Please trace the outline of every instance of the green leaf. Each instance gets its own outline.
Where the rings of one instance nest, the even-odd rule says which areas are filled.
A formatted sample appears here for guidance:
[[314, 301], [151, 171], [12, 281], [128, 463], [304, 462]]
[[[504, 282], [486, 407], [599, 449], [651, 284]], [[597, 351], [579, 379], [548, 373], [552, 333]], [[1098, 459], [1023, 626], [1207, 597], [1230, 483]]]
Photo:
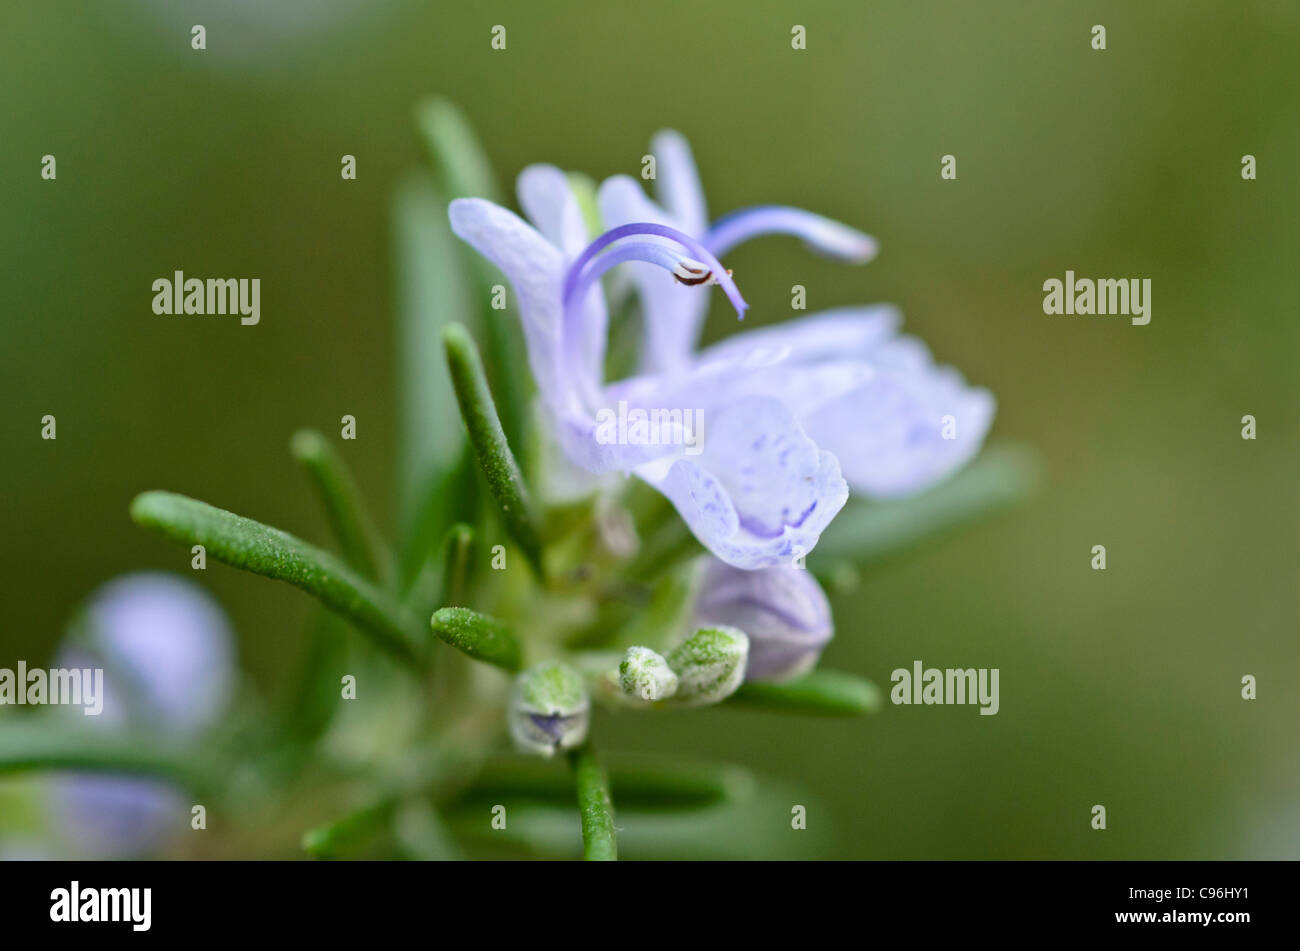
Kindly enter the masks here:
[[950, 530], [1028, 498], [1040, 481], [1040, 467], [1034, 455], [1022, 446], [1006, 445], [988, 447], [977, 459], [947, 481], [915, 498], [886, 502], [850, 501], [831, 523], [808, 558], [810, 563], [824, 564], [836, 557], [860, 563], [888, 558]]
[[424, 799], [414, 798], [403, 804], [393, 818], [393, 831], [399, 848], [408, 858], [421, 861], [434, 861], [457, 860], [465, 858], [458, 845], [438, 813]]
[[475, 534], [473, 528], [463, 523], [456, 523], [449, 531], [443, 547], [444, 555], [443, 589], [442, 598], [445, 605], [452, 606], [460, 606], [465, 598], [472, 566], [472, 558]]
[[[607, 767], [611, 794], [620, 804], [620, 809], [655, 810], [683, 810], [705, 808], [724, 802], [740, 800], [753, 793], [755, 782], [753, 776], [744, 768], [733, 765], [685, 762], [640, 756], [624, 756], [611, 759]], [[572, 802], [573, 786], [571, 778], [549, 761], [533, 756], [503, 756], [486, 761], [471, 785], [458, 794], [456, 802], [498, 803], [524, 800], [552, 805], [564, 805]]]
[[435, 612], [431, 619], [432, 630], [439, 638], [472, 658], [494, 665], [511, 672], [517, 672], [521, 666], [521, 652], [518, 642], [512, 632], [498, 620], [467, 608], [459, 607], [444, 607]]
[[[480, 316], [476, 328], [484, 335], [488, 357], [488, 376], [499, 403], [499, 413], [504, 431], [521, 458], [526, 457], [527, 385], [530, 377], [522, 359], [517, 325], [505, 313], [491, 309], [493, 286], [504, 283], [500, 272], [472, 249], [462, 245], [459, 249], [466, 273], [473, 312]], [[503, 205], [505, 201], [485, 152], [464, 115], [449, 101], [433, 97], [420, 103], [415, 112], [416, 126], [438, 179], [439, 189], [446, 199], [477, 197]]]
[[452, 324], [443, 329], [443, 338], [456, 396], [470, 441], [489, 489], [499, 506], [505, 527], [538, 573], [542, 577], [540, 534], [530, 498], [518, 464], [504, 434], [483, 370], [477, 347], [463, 325]]
[[327, 517], [339, 542], [344, 559], [353, 569], [368, 579], [377, 582], [381, 581], [379, 550], [376, 530], [363, 505], [353, 477], [340, 455], [322, 434], [315, 430], [303, 429], [294, 434], [291, 441], [291, 452], [308, 472], [320, 493]]
[[575, 777], [584, 848], [584, 859], [588, 861], [613, 861], [618, 857], [613, 817], [613, 809], [607, 776], [598, 761], [590, 744], [586, 744], [570, 753], [569, 758]]
[[285, 532], [179, 494], [152, 490], [136, 497], [131, 506], [131, 516], [137, 523], [157, 530], [169, 538], [187, 545], [202, 544], [210, 556], [232, 566], [291, 584], [313, 595], [335, 612], [351, 620], [378, 645], [401, 660], [419, 665], [427, 658], [427, 640], [416, 618], [375, 586], [351, 570], [337, 558]]
[[345, 622], [333, 613], [321, 608], [314, 612], [307, 633], [307, 645], [298, 668], [296, 683], [281, 713], [281, 719], [288, 743], [296, 754], [305, 758], [309, 751], [305, 745], [315, 740], [324, 732], [340, 709], [338, 670], [346, 670], [347, 645], [345, 641]]
[[156, 737], [81, 727], [69, 718], [46, 715], [0, 717], [0, 774], [36, 770], [63, 769], [147, 776], [171, 779], [192, 788], [205, 786], [211, 779], [185, 751], [162, 744]]
[[485, 152], [464, 115], [449, 101], [439, 98], [430, 98], [419, 103], [415, 110], [415, 122], [422, 141], [449, 197], [479, 197], [502, 205], [503, 199]]
[[[753, 793], [744, 799], [693, 810], [637, 810], [626, 807], [616, 787], [611, 791], [618, 799], [618, 850], [621, 857], [639, 860], [659, 859], [752, 860], [810, 860], [834, 852], [835, 821], [811, 823], [809, 828], [792, 835], [789, 823], [792, 803], [804, 804], [811, 815], [827, 816], [831, 813], [804, 788], [765, 776], [755, 782]], [[550, 803], [508, 802], [508, 828], [494, 830], [485, 818], [490, 813], [478, 800], [451, 808], [443, 814], [459, 838], [472, 846], [474, 855], [506, 859], [533, 857], [568, 859], [582, 854], [572, 808], [563, 811]], [[785, 821], [772, 821], [782, 815]]]
[[[440, 604], [442, 573], [442, 544], [450, 527], [463, 513], [477, 513], [480, 486], [475, 466], [467, 447], [463, 447], [454, 466], [441, 472], [432, 492], [428, 494], [415, 522], [408, 529], [402, 552], [399, 585], [403, 600], [418, 616], [425, 617]], [[457, 427], [463, 432], [461, 424], [457, 420]], [[448, 401], [455, 407], [454, 397]]]
[[402, 549], [420, 563], [441, 538], [453, 515], [435, 495], [440, 482], [459, 460], [464, 444], [441, 339], [441, 330], [447, 322], [467, 319], [473, 312], [463, 276], [462, 255], [447, 219], [447, 200], [434, 186], [427, 172], [403, 180], [393, 203], [394, 276], [397, 325], [398, 397], [399, 401], [398, 518], [407, 534], [402, 537]]
[[336, 858], [365, 846], [380, 836], [390, 833], [391, 823], [399, 801], [394, 798], [386, 798], [351, 812], [335, 820], [307, 831], [302, 837], [302, 847], [312, 858], [323, 859]]
[[726, 701], [728, 705], [741, 705], [784, 713], [831, 717], [854, 716], [875, 712], [882, 705], [882, 697], [878, 688], [872, 682], [853, 674], [830, 670], [816, 670], [799, 678], [783, 683], [745, 683]]

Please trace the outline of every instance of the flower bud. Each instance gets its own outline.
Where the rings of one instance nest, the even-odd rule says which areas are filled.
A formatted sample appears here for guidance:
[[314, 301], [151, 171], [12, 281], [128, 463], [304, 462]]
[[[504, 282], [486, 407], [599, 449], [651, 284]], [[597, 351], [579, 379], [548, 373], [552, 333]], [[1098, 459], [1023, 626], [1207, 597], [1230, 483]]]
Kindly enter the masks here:
[[619, 667], [620, 684], [625, 695], [645, 702], [654, 702], [672, 697], [678, 690], [678, 677], [660, 654], [646, 647], [630, 647]]
[[572, 668], [556, 662], [544, 662], [525, 671], [517, 677], [510, 701], [509, 717], [511, 736], [520, 749], [550, 757], [558, 750], [570, 749], [582, 743], [588, 732], [590, 703], [583, 677]]
[[749, 642], [745, 632], [732, 627], [716, 626], [701, 629], [668, 654], [667, 662], [678, 677], [678, 687], [674, 700], [685, 705], [701, 705], [719, 702], [732, 694], [744, 679]]
[[829, 602], [815, 579], [805, 570], [785, 565], [750, 571], [738, 569], [713, 559], [705, 569], [695, 612], [696, 625], [729, 625], [745, 631], [749, 638], [749, 656], [745, 680], [783, 681], [810, 671], [834, 632]]

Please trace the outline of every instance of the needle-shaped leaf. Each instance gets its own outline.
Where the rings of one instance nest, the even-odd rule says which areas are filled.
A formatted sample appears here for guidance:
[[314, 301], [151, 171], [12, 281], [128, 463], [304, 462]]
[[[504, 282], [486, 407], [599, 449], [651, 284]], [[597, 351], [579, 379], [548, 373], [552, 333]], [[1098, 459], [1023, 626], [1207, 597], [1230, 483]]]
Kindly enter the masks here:
[[393, 832], [398, 848], [408, 858], [420, 861], [434, 861], [459, 860], [465, 857], [441, 817], [424, 798], [413, 798], [402, 805], [393, 818]]
[[231, 566], [292, 584], [316, 597], [328, 607], [347, 618], [385, 650], [405, 661], [418, 664], [425, 660], [427, 640], [417, 619], [374, 585], [358, 575], [335, 557], [284, 531], [172, 492], [152, 491], [137, 496], [131, 506], [132, 519], [186, 545], [202, 544], [209, 555]]
[[0, 721], [0, 774], [34, 770], [62, 769], [129, 774], [172, 779], [192, 787], [201, 786], [210, 779], [183, 750], [162, 744], [157, 738], [125, 732], [121, 733], [81, 727], [67, 718], [47, 715], [9, 716]]
[[466, 118], [451, 102], [440, 98], [430, 98], [419, 103], [415, 110], [416, 128], [449, 197], [479, 197], [501, 204], [503, 199], [486, 153]]
[[[791, 803], [805, 804], [810, 814], [822, 810], [806, 786], [791, 785], [768, 775], [756, 781], [751, 796], [699, 809], [670, 810], [657, 808], [644, 811], [626, 806], [616, 786], [611, 790], [618, 802], [618, 852], [624, 858], [681, 860], [686, 859], [729, 860], [814, 859], [834, 849], [833, 833], [827, 823], [810, 823], [808, 828], [792, 836], [788, 822], [773, 822], [771, 817], [791, 814]], [[570, 807], [564, 810], [549, 801], [535, 802], [494, 799], [508, 810], [508, 826], [495, 828], [483, 819], [491, 805], [476, 799], [452, 806], [442, 814], [461, 841], [472, 844], [475, 852], [501, 858], [539, 857], [565, 859], [581, 855], [581, 842], [575, 834], [570, 790]]]
[[472, 527], [463, 523], [457, 523], [450, 529], [444, 542], [443, 601], [447, 606], [460, 606], [465, 597], [471, 571], [475, 535]]
[[1040, 468], [1033, 453], [1021, 446], [990, 446], [967, 467], [942, 484], [914, 498], [887, 502], [850, 501], [831, 523], [808, 558], [810, 569], [839, 557], [859, 564], [893, 556], [944, 532], [1011, 505], [1028, 497], [1038, 485]]
[[338, 541], [345, 561], [355, 570], [371, 581], [381, 582], [381, 556], [375, 528], [364, 508], [353, 477], [340, 455], [324, 436], [316, 430], [304, 429], [295, 433], [291, 441], [291, 450], [296, 459], [304, 466], [320, 493], [327, 517]]
[[302, 847], [312, 858], [323, 859], [336, 858], [363, 848], [377, 838], [390, 832], [391, 823], [398, 804], [397, 799], [389, 797], [348, 813], [330, 822], [307, 831], [302, 837]]
[[339, 698], [339, 682], [335, 672], [340, 667], [345, 668], [347, 653], [346, 630], [347, 622], [332, 612], [322, 607], [315, 611], [308, 625], [306, 646], [298, 666], [297, 679], [281, 713], [281, 723], [295, 755], [308, 756], [309, 744], [323, 733], [340, 709]]
[[[400, 561], [399, 589], [403, 600], [418, 616], [425, 617], [440, 604], [442, 573], [442, 543], [451, 524], [464, 513], [477, 513], [481, 487], [476, 465], [467, 446], [463, 446], [455, 465], [441, 473], [427, 496], [414, 524], [408, 527]], [[453, 394], [449, 399], [453, 412], [459, 417]], [[463, 434], [463, 426], [457, 418], [456, 427]]]
[[[493, 306], [494, 288], [505, 283], [499, 271], [480, 256], [461, 245], [462, 272], [467, 276], [466, 287], [472, 310], [479, 318], [476, 328], [484, 335], [488, 357], [488, 376], [497, 397], [503, 429], [519, 454], [524, 457], [527, 414], [527, 382], [530, 378], [522, 359], [517, 326], [509, 315]], [[478, 197], [503, 205], [504, 200], [487, 155], [467, 119], [452, 103], [439, 97], [422, 101], [415, 110], [416, 127], [433, 167], [441, 194], [449, 201], [457, 198]]]
[[442, 327], [450, 321], [466, 320], [474, 313], [464, 275], [463, 254], [447, 220], [447, 197], [435, 187], [428, 172], [411, 175], [399, 185], [392, 208], [397, 348], [397, 392], [399, 407], [398, 518], [406, 533], [399, 539], [404, 556], [402, 579], [408, 582], [436, 546], [454, 515], [444, 503], [443, 483], [461, 458], [464, 442], [441, 340]]
[[881, 706], [882, 698], [879, 690], [872, 682], [853, 674], [830, 670], [816, 670], [799, 678], [782, 683], [767, 683], [757, 682], [744, 684], [726, 701], [728, 705], [741, 705], [784, 713], [835, 717], [860, 715], [875, 712]]
[[[699, 809], [745, 798], [754, 791], [754, 777], [742, 767], [722, 764], [686, 762], [639, 756], [610, 758], [607, 767], [611, 796], [619, 801], [620, 808], [650, 811]], [[549, 761], [531, 756], [503, 756], [485, 762], [471, 785], [457, 793], [456, 801], [494, 803], [526, 801], [559, 805], [572, 803], [573, 779]]]
[[478, 350], [468, 332], [460, 324], [449, 324], [442, 333], [454, 389], [471, 445], [489, 489], [500, 509], [503, 524], [540, 576], [542, 572], [540, 536], [537, 519], [519, 466], [504, 434], [487, 382]]
[[464, 607], [444, 607], [435, 612], [431, 619], [432, 630], [439, 638], [472, 658], [494, 665], [511, 672], [517, 672], [521, 666], [521, 651], [517, 640], [509, 628], [496, 619]]
[[613, 861], [618, 857], [613, 817], [613, 808], [607, 776], [598, 761], [590, 744], [585, 744], [570, 753], [570, 761], [575, 777], [584, 848], [584, 859], [590, 861]]

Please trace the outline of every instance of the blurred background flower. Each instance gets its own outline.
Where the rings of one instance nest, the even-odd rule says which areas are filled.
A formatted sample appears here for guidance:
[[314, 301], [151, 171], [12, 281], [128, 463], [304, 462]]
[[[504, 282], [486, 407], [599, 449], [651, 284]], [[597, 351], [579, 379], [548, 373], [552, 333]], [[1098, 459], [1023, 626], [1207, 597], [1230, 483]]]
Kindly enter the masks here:
[[[104, 669], [104, 706], [101, 715], [84, 718], [93, 729], [143, 735], [156, 734], [183, 745], [213, 726], [230, 705], [235, 683], [234, 637], [227, 618], [217, 602], [193, 581], [162, 573], [137, 573], [113, 580], [93, 593], [55, 659], [55, 667]], [[48, 821], [53, 835], [70, 855], [108, 858], [132, 857], [155, 851], [190, 825], [189, 802], [183, 791], [165, 781], [98, 774], [67, 773], [52, 777]], [[62, 710], [70, 717], [84, 717], [79, 707]]]

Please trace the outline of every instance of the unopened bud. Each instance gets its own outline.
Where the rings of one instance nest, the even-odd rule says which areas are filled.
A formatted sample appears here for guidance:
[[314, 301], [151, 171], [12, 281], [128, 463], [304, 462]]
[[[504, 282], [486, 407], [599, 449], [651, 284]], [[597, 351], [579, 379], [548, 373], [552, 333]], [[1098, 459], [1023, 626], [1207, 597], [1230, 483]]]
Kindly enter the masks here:
[[744, 680], [749, 643], [746, 633], [733, 627], [715, 626], [701, 629], [667, 655], [668, 664], [678, 676], [678, 689], [674, 699], [685, 705], [701, 705], [719, 702], [732, 694]]
[[590, 703], [583, 677], [572, 668], [556, 662], [544, 662], [525, 671], [517, 677], [510, 701], [509, 719], [512, 738], [520, 749], [550, 757], [558, 750], [570, 749], [582, 743], [588, 732]]
[[751, 642], [745, 680], [782, 681], [802, 675], [814, 666], [834, 631], [829, 602], [817, 582], [808, 571], [785, 566], [745, 571], [715, 560], [705, 569], [695, 613], [696, 625], [729, 625], [745, 631]]
[[625, 695], [646, 702], [652, 702], [672, 697], [678, 690], [679, 679], [663, 656], [646, 647], [630, 647], [619, 667], [620, 684]]

